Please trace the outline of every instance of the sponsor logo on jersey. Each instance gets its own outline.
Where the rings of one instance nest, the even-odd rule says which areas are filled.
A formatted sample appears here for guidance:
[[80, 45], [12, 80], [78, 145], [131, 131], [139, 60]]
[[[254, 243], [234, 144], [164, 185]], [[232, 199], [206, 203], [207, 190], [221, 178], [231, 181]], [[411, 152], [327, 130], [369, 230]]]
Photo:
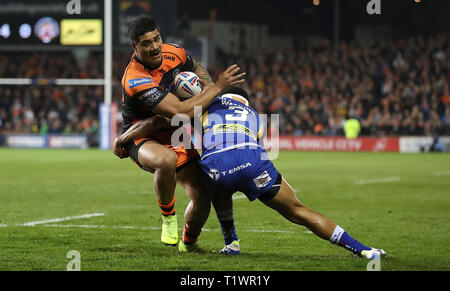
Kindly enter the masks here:
[[137, 98], [140, 100], [144, 101], [147, 106], [149, 107], [153, 107], [153, 104], [159, 100], [163, 95], [163, 92], [158, 88], [157, 87], [147, 90], [145, 90], [137, 95]]
[[223, 171], [221, 172], [224, 176], [228, 174], [232, 174], [248, 167], [252, 165], [250, 162], [247, 162], [247, 163], [239, 165], [239, 166], [233, 168], [226, 171]]
[[164, 59], [166, 59], [171, 61], [175, 61], [175, 57], [174, 56], [164, 55], [163, 54]]
[[152, 83], [152, 82], [151, 78], [141, 78], [137, 79], [133, 79], [128, 81], [128, 84], [130, 88], [133, 88], [139, 86], [143, 84], [148, 84]]
[[217, 124], [213, 126], [213, 132], [214, 134], [233, 133], [239, 133], [247, 135], [256, 140], [257, 138], [255, 134], [247, 127], [243, 125], [235, 123], [231, 123], [227, 124]]
[[260, 189], [266, 187], [271, 180], [272, 180], [270, 176], [267, 172], [268, 171], [264, 171], [262, 174], [255, 178], [253, 180], [256, 186]]

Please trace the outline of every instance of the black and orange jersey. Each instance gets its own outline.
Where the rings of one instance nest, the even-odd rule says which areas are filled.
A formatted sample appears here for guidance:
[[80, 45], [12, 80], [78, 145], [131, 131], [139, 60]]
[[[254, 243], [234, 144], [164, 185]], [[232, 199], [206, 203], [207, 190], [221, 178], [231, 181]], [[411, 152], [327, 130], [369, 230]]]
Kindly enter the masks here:
[[150, 67], [142, 63], [134, 53], [124, 73], [122, 80], [122, 108], [123, 122], [122, 133], [126, 131], [132, 124], [139, 120], [154, 116], [153, 109], [168, 93], [172, 88], [175, 76], [181, 71], [193, 71], [194, 63], [192, 59], [183, 48], [173, 44], [163, 44], [161, 52], [162, 56], [162, 61], [159, 67]]

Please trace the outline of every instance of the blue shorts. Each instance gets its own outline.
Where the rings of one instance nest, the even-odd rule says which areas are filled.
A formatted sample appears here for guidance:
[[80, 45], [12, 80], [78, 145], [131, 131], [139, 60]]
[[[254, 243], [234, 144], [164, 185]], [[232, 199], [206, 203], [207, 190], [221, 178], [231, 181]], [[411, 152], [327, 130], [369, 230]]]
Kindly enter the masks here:
[[229, 197], [236, 192], [241, 192], [245, 194], [250, 201], [257, 199], [264, 201], [271, 199], [277, 194], [281, 186], [281, 176], [271, 161], [268, 159], [267, 152], [261, 148], [255, 149], [234, 149], [210, 155], [199, 161], [202, 170], [208, 176], [215, 195], [221, 195], [224, 197]]

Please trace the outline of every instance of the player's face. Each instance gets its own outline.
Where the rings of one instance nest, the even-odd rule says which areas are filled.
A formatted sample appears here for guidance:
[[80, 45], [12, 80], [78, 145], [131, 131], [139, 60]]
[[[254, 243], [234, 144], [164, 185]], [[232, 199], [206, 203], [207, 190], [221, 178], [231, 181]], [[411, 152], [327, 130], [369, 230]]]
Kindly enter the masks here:
[[139, 41], [137, 44], [133, 44], [133, 47], [139, 59], [146, 64], [153, 66], [157, 66], [161, 64], [162, 58], [161, 50], [162, 48], [162, 39], [158, 30], [156, 29], [146, 33], [139, 36]]

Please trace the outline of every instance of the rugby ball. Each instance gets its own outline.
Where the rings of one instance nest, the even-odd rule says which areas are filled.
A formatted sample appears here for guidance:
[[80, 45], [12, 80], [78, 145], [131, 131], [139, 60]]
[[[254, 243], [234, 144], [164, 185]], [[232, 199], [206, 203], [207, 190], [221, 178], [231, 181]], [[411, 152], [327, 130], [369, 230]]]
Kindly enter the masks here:
[[174, 80], [174, 87], [172, 91], [178, 98], [183, 99], [187, 99], [192, 97], [201, 93], [203, 88], [201, 82], [200, 84], [199, 78], [194, 72], [185, 71], [177, 74]]

